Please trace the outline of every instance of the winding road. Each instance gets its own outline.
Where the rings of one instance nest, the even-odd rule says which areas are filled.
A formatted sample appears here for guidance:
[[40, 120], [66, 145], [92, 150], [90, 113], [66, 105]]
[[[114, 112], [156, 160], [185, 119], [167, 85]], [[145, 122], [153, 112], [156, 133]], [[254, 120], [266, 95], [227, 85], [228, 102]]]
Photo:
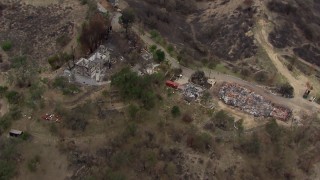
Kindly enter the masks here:
[[[262, 39], [259, 35], [257, 39], [259, 43], [261, 43], [266, 50], [270, 58], [278, 69], [279, 73], [285, 76], [288, 80], [295, 88], [300, 90], [296, 91], [295, 98], [290, 99], [277, 96], [272, 94], [266, 90], [262, 87], [255, 83], [246, 81], [234, 76], [229, 75], [220, 73], [216, 71], [205, 68], [201, 68], [209, 78], [214, 78], [219, 81], [233, 82], [248, 87], [254, 91], [262, 95], [274, 103], [291, 108], [295, 112], [299, 112], [303, 111], [312, 113], [313, 112], [317, 112], [320, 107], [317, 103], [312, 103], [302, 98], [301, 89], [301, 84], [299, 80], [294, 79], [289, 72], [284, 71], [283, 64], [279, 60], [277, 56], [269, 46], [265, 43], [266, 39]], [[179, 62], [166, 51], [167, 50], [150, 38], [151, 36], [147, 32], [141, 33], [135, 25], [132, 29], [135, 33], [139, 35], [141, 39], [145, 44], [149, 46], [153, 45], [157, 45], [159, 49], [165, 52], [166, 60], [170, 62], [172, 68], [181, 68], [184, 76], [189, 77], [196, 71], [192, 69], [179, 64]], [[296, 87], [299, 86], [300, 88]]]

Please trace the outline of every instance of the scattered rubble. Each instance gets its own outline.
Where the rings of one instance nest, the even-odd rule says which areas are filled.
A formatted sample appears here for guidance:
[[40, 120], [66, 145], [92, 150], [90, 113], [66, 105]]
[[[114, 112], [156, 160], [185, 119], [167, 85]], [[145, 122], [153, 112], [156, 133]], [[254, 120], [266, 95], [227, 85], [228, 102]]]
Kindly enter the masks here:
[[47, 114], [43, 116], [42, 115], [42, 119], [47, 121], [51, 121], [58, 122], [58, 123], [61, 121], [61, 117], [57, 115], [53, 114]]
[[274, 104], [270, 101], [266, 99], [262, 96], [246, 88], [235, 83], [224, 83], [224, 85], [220, 88], [219, 92], [219, 96], [220, 98], [225, 104], [237, 107], [241, 110], [257, 117], [273, 117], [278, 119], [285, 120], [289, 118], [291, 114], [291, 110], [287, 108], [279, 106]]
[[203, 95], [201, 94], [205, 91], [204, 90], [202, 87], [195, 85], [191, 83], [187, 83], [187, 84], [182, 85], [178, 88], [181, 90], [185, 100], [190, 103], [191, 102], [197, 100], [199, 100], [197, 99]]

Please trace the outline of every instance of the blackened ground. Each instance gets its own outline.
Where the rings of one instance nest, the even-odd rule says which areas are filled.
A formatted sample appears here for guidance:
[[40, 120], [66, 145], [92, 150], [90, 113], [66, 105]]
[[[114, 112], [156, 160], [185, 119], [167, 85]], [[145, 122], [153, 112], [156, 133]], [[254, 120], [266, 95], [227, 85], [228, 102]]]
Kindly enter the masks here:
[[[131, 8], [135, 10], [139, 20], [149, 29], [157, 29], [163, 37], [179, 47], [182, 53], [183, 59], [193, 59], [200, 62], [203, 58], [208, 58], [208, 54], [223, 60], [234, 61], [245, 58], [251, 57], [257, 53], [257, 47], [255, 46], [253, 36], [247, 36], [246, 33], [253, 27], [254, 23], [252, 17], [256, 10], [250, 8], [244, 9], [239, 8], [233, 11], [232, 15], [218, 18], [213, 17], [208, 20], [202, 21], [198, 19], [204, 14], [203, 10], [190, 10], [188, 15], [179, 11], [170, 11], [166, 4], [157, 3], [151, 0], [138, 1], [136, 0], [127, 0]], [[191, 15], [196, 17], [191, 24], [186, 21]], [[230, 1], [223, 1], [217, 8], [226, 4]]]
[[295, 54], [296, 55], [305, 60], [306, 60], [311, 63], [320, 66], [320, 50], [319, 48], [308, 44], [298, 48], [295, 48], [293, 49]]
[[297, 36], [297, 32], [294, 30], [292, 25], [287, 23], [284, 24], [279, 27], [274, 29], [269, 35], [269, 41], [274, 47], [279, 48], [291, 47], [301, 43], [301, 39]]
[[[254, 56], [257, 52], [257, 47], [254, 43], [254, 37], [246, 34], [250, 31], [254, 24], [252, 17], [254, 9], [248, 12], [238, 7], [229, 17], [224, 17], [221, 19], [212, 19], [212, 21], [204, 24], [199, 24], [195, 22], [197, 26], [201, 26], [201, 31], [199, 36], [199, 40], [208, 46], [215, 56], [225, 60], [232, 61], [247, 58]], [[208, 24], [212, 24], [212, 26], [208, 28]]]
[[318, 60], [320, 53], [319, 55], [320, 30], [320, 8], [319, 1], [315, 1], [310, 3], [303, 0], [294, 0], [278, 1], [274, 0], [266, 4], [269, 10], [277, 15], [274, 29], [269, 35], [269, 40], [272, 45], [277, 48], [292, 48], [295, 54], [306, 61], [315, 64], [319, 66], [320, 64]]

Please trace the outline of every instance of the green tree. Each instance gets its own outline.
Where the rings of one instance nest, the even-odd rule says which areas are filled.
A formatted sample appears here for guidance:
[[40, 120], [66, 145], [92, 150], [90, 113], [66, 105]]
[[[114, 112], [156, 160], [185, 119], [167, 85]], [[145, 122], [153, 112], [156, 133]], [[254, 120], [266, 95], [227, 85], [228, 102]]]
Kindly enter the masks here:
[[180, 116], [181, 112], [180, 114], [180, 110], [178, 106], [173, 106], [171, 110], [171, 113], [173, 117], [177, 117]]
[[165, 59], [165, 54], [162, 50], [158, 49], [158, 51], [157, 49], [153, 55], [154, 58], [156, 62], [160, 63], [164, 61]]
[[126, 34], [128, 37], [128, 30], [132, 23], [134, 23], [135, 19], [135, 15], [133, 10], [129, 8], [125, 9], [124, 9], [122, 13], [122, 16], [120, 17], [120, 21], [123, 25], [126, 30]]

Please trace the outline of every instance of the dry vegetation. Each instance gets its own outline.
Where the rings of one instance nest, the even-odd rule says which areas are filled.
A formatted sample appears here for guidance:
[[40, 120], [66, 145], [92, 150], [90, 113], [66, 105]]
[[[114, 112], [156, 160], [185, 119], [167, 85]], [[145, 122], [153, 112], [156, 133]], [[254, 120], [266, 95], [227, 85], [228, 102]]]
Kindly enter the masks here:
[[[178, 92], [165, 86], [165, 79], [171, 78], [173, 74], [181, 74], [179, 70], [169, 71], [167, 63], [161, 64], [159, 73], [143, 76], [139, 76], [129, 68], [129, 64], [135, 64], [141, 60], [138, 53], [143, 46], [137, 35], [129, 31], [107, 33], [109, 21], [91, 11], [83, 16], [83, 11], [91, 4], [82, 5], [77, 1], [66, 1], [39, 7], [24, 4], [0, 5], [0, 26], [0, 42], [9, 42], [4, 44], [8, 50], [0, 58], [0, 68], [7, 62], [6, 55], [10, 54], [10, 65], [5, 76], [1, 68], [0, 101], [0, 179], [104, 179], [108, 180], [141, 179], [316, 179], [320, 158], [319, 154], [320, 118], [315, 114], [302, 116], [304, 126], [283, 126], [274, 119], [251, 119], [259, 126], [248, 129], [245, 125], [245, 116], [233, 115], [217, 104], [216, 92], [218, 87], [208, 90], [201, 102], [205, 103], [209, 98], [216, 106], [211, 110], [194, 102], [188, 105]], [[242, 64], [247, 70], [239, 68], [234, 71], [246, 76], [251, 76], [253, 72], [257, 81], [263, 80], [268, 72], [262, 71], [262, 66], [254, 56], [261, 53], [249, 32], [253, 29], [255, 9], [253, 1], [247, 0], [237, 3], [228, 0], [210, 1], [192, 1], [174, 0], [164, 1], [146, 0], [142, 1], [127, 0], [140, 20], [150, 29], [155, 29], [153, 38], [165, 45], [178, 57], [187, 64], [195, 57], [207, 58], [206, 63]], [[79, 34], [79, 46], [74, 50], [81, 54], [94, 51], [99, 44], [106, 44], [112, 46], [114, 58], [124, 57], [124, 61], [115, 66], [108, 77], [111, 81], [110, 85], [98, 87], [89, 87], [70, 84], [66, 78], [56, 77], [56, 73], [68, 67], [64, 62], [74, 58], [62, 58], [63, 52], [69, 45], [68, 41], [75, 42]], [[43, 71], [42, 63], [46, 64], [49, 57], [58, 54], [59, 64], [55, 66], [57, 71]], [[9, 128], [22, 129], [26, 134], [18, 138], [7, 138]], [[60, 123], [41, 118], [47, 113], [52, 113], [61, 118]], [[196, 83], [205, 85], [207, 79], [201, 72], [193, 76], [194, 81], [198, 76], [205, 79]], [[220, 12], [219, 7], [229, 11], [234, 13], [226, 14]], [[181, 49], [173, 47], [180, 43], [184, 44]], [[87, 14], [87, 23], [80, 27]], [[210, 4], [209, 10], [202, 8]], [[81, 18], [75, 17], [78, 13], [82, 14]], [[8, 23], [7, 18], [15, 19]], [[173, 45], [169, 47], [168, 38]], [[178, 29], [172, 30], [173, 25]], [[230, 66], [236, 69], [237, 65]]]

